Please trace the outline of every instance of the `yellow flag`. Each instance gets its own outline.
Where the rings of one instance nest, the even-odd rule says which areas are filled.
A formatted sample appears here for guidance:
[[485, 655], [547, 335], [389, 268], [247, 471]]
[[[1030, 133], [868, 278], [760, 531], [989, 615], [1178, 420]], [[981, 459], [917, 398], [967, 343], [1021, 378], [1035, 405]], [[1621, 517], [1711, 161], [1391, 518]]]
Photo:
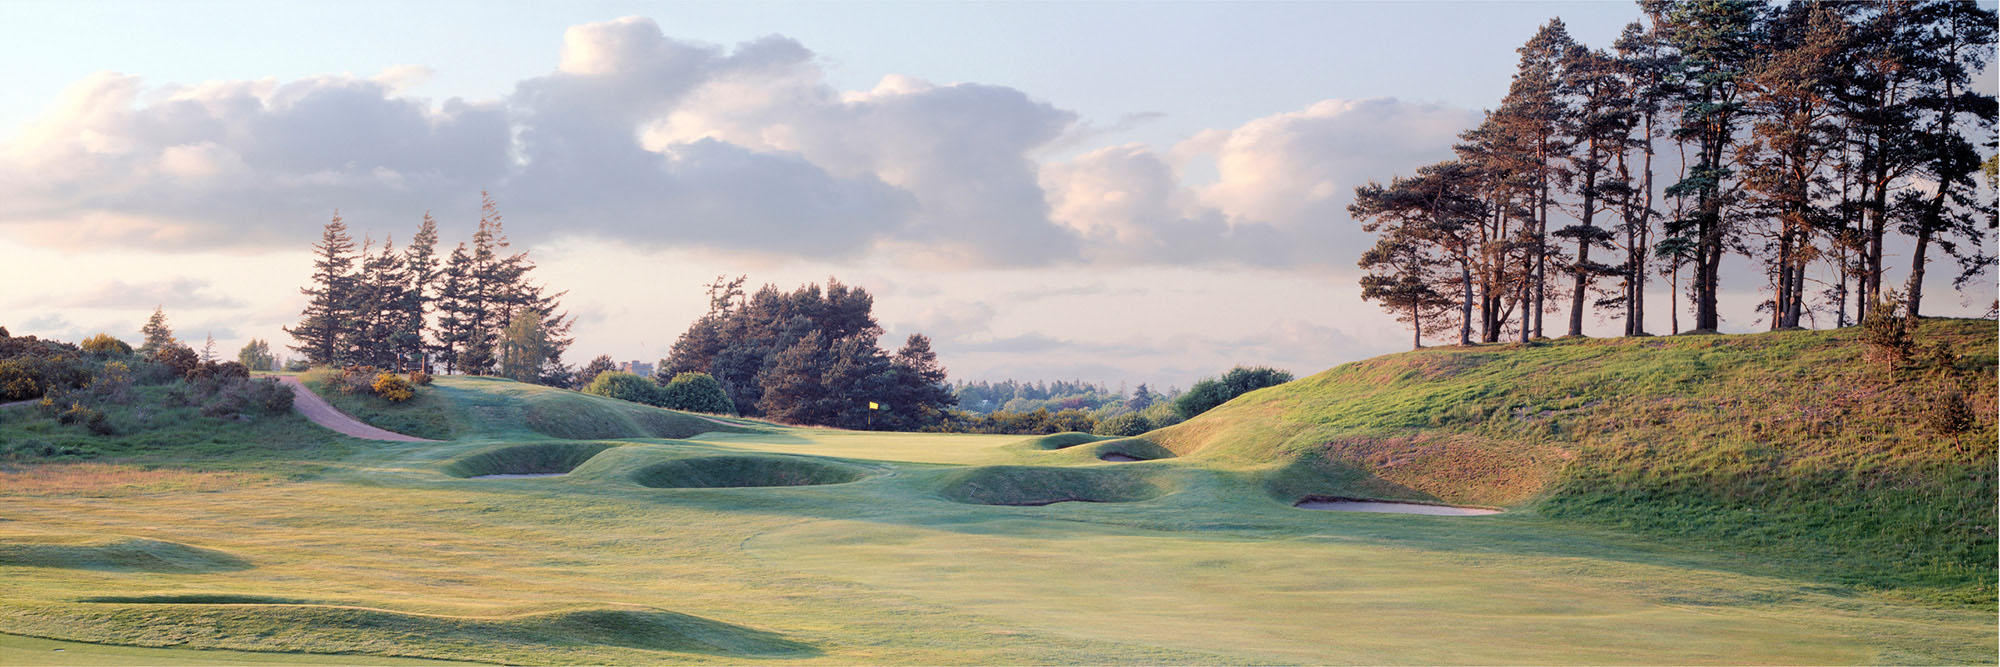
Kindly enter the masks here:
[[869, 403], [869, 408], [872, 410], [876, 410], [880, 409], [880, 405], [877, 402], [871, 401]]

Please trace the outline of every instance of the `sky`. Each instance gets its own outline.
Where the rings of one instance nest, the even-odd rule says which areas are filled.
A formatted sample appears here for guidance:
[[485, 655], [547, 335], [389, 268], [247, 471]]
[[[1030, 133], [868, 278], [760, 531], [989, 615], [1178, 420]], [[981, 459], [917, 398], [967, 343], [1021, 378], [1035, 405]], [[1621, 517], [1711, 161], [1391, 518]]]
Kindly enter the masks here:
[[[0, 323], [14, 332], [74, 340], [102, 331], [131, 340], [157, 304], [183, 339], [231, 354], [251, 337], [290, 344], [281, 327], [298, 320], [312, 243], [336, 208], [357, 236], [406, 240], [426, 210], [439, 218], [447, 245], [469, 238], [483, 190], [494, 195], [511, 237], [578, 320], [568, 359], [657, 360], [707, 304], [701, 285], [723, 274], [788, 288], [833, 277], [871, 291], [889, 348], [925, 332], [955, 379], [1066, 379], [1179, 387], [1237, 364], [1273, 365], [1301, 374], [1408, 347], [1407, 331], [1358, 296], [1356, 258], [1371, 241], [1344, 212], [1354, 187], [1449, 157], [1453, 139], [1503, 96], [1520, 43], [1555, 16], [1583, 43], [1604, 47], [1639, 12], [1627, 2], [1023, 3], [669, 3], [595, 2], [88, 3], [0, 2], [0, 57], [11, 63], [0, 99]], [[1725, 329], [1757, 328], [1754, 267], [1742, 262], [1726, 272]], [[1994, 299], [1990, 278], [1953, 293], [1947, 271], [1933, 269], [1931, 306], [1939, 313], [1982, 314]], [[1667, 331], [1667, 309], [1654, 306], [1649, 329]], [[1619, 324], [1596, 321], [1589, 331], [1609, 335]]]

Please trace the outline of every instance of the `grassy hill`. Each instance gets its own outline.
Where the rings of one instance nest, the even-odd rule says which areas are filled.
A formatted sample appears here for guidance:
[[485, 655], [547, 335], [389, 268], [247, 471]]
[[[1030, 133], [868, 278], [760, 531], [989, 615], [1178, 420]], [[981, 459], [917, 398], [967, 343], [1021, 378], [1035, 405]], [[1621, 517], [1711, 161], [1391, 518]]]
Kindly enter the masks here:
[[[1540, 344], [1428, 349], [1373, 358], [1249, 394], [1187, 422], [1145, 436], [1182, 456], [1259, 469], [1268, 491], [1282, 501], [1315, 494], [1521, 507], [1548, 516], [1633, 530], [1658, 538], [1785, 559], [1832, 580], [1991, 606], [1995, 593], [1995, 324], [1984, 320], [1926, 320], [1915, 335], [1921, 345], [1942, 344], [1956, 355], [1948, 367], [1894, 374], [1867, 360], [1859, 330], [1795, 331], [1747, 335], [1563, 340]], [[1974, 418], [1968, 426], [1938, 416], [1960, 395]]]
[[305, 374], [300, 380], [342, 411], [372, 425], [403, 434], [434, 439], [513, 437], [575, 439], [655, 437], [680, 438], [706, 432], [734, 432], [742, 429], [684, 413], [574, 391], [489, 377], [465, 376], [440, 376], [409, 401], [393, 403], [372, 395], [346, 394], [330, 388], [331, 371], [317, 371]]

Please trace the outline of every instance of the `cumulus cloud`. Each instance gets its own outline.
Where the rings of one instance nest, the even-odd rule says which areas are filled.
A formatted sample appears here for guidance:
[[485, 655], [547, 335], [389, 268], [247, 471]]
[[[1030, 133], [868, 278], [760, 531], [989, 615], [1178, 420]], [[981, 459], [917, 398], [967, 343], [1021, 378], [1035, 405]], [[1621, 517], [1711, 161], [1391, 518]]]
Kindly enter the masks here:
[[[135, 76], [106, 73], [83, 79], [0, 151], [0, 230], [44, 246], [120, 245], [169, 250], [222, 246], [304, 245], [335, 208], [360, 230], [405, 228], [425, 210], [470, 218], [482, 189], [494, 192], [517, 241], [532, 243], [567, 234], [655, 246], [691, 246], [838, 259], [878, 254], [924, 260], [948, 268], [1099, 262], [1113, 264], [1235, 263], [1274, 266], [1352, 262], [1324, 244], [1359, 238], [1342, 211], [1354, 186], [1448, 156], [1452, 135], [1477, 119], [1471, 111], [1387, 100], [1333, 100], [1190, 138], [1165, 155], [1140, 145], [1111, 146], [1053, 162], [1037, 157], [1158, 118], [1158, 113], [1134, 113], [1101, 127], [1016, 89], [975, 83], [937, 83], [891, 73], [869, 90], [841, 91], [828, 84], [814, 53], [793, 39], [775, 35], [727, 47], [672, 39], [650, 19], [636, 17], [570, 27], [550, 72], [523, 80], [500, 100], [433, 102], [407, 93], [434, 73], [419, 65], [398, 65], [376, 75], [149, 86]], [[1191, 187], [1180, 172], [1195, 160], [1213, 161], [1218, 181]]]

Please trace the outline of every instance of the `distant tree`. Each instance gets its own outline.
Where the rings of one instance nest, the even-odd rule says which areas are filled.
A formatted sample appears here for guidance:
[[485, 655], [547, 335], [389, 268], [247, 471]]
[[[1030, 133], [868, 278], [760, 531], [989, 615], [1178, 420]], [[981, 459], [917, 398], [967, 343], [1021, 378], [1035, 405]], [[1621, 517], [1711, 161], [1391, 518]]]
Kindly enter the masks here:
[[1247, 367], [1237, 366], [1218, 379], [1205, 379], [1198, 382], [1185, 393], [1176, 398], [1174, 405], [1176, 412], [1184, 419], [1193, 417], [1251, 391], [1292, 381], [1294, 377], [1288, 372], [1267, 367]]
[[518, 309], [499, 338], [499, 372], [501, 376], [523, 382], [539, 383], [542, 378], [542, 371], [550, 355], [550, 344], [541, 314], [530, 308]]
[[237, 361], [249, 369], [259, 371], [277, 371], [277, 363], [267, 342], [253, 338], [238, 352]]
[[342, 335], [347, 332], [353, 316], [354, 287], [352, 273], [354, 266], [354, 244], [338, 212], [324, 228], [321, 241], [313, 246], [316, 255], [312, 284], [301, 289], [308, 302], [298, 326], [283, 329], [299, 342], [291, 348], [305, 355], [309, 363], [316, 365], [331, 365], [343, 362]]
[[143, 342], [138, 351], [150, 357], [155, 355], [158, 351], [176, 343], [172, 329], [168, 326], [166, 317], [161, 308], [156, 306], [156, 309], [142, 328]]
[[215, 363], [216, 358], [215, 347], [215, 342], [211, 332], [206, 335], [205, 342], [201, 352], [201, 361], [206, 364], [210, 364]]
[[574, 386], [580, 388], [593, 380], [600, 374], [604, 372], [616, 370], [617, 364], [607, 355], [600, 355], [592, 360], [576, 372]]
[[1133, 412], [1143, 411], [1152, 405], [1156, 398], [1145, 383], [1140, 383], [1133, 392], [1131, 397], [1127, 402], [1127, 408]]
[[1142, 414], [1134, 412], [1123, 414], [1098, 422], [1093, 432], [1102, 435], [1125, 436], [1137, 436], [1153, 429], [1151, 421]]

